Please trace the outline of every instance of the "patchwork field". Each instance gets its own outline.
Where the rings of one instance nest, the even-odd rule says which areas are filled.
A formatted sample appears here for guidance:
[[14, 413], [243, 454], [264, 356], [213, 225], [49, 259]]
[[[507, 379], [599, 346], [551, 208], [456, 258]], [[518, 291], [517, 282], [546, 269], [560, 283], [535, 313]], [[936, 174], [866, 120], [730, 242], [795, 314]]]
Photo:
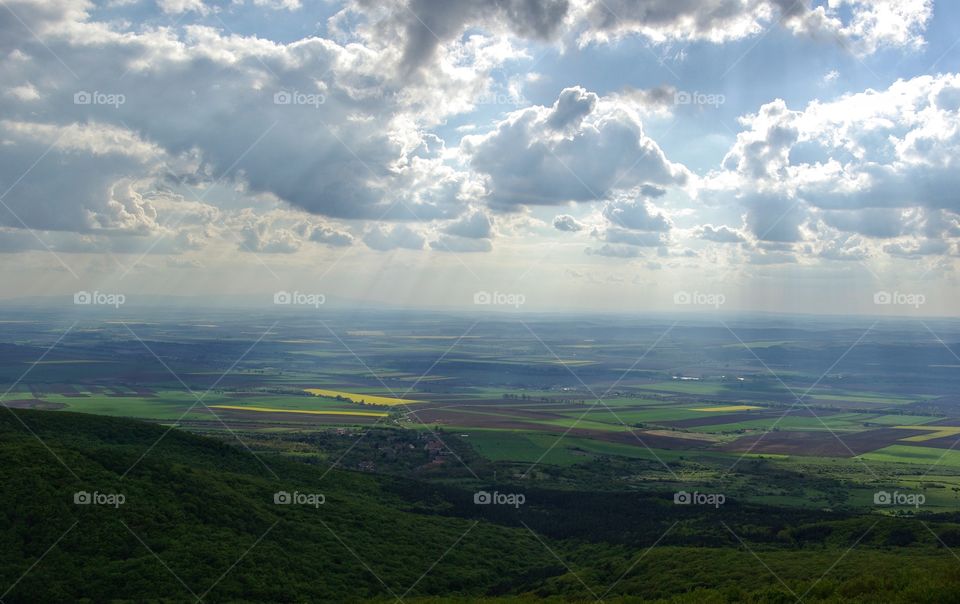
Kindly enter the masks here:
[[[831, 364], [850, 346], [849, 333], [826, 325], [806, 330], [730, 326], [735, 329], [766, 335], [731, 342], [730, 330], [700, 325], [678, 325], [647, 355], [667, 327], [654, 323], [601, 328], [596, 321], [557, 330], [548, 318], [527, 324], [541, 339], [506, 321], [474, 326], [468, 337], [460, 338], [472, 325], [458, 318], [403, 321], [370, 315], [364, 324], [342, 317], [323, 327], [305, 319], [271, 327], [221, 317], [200, 327], [194, 322], [92, 322], [33, 366], [49, 344], [49, 334], [28, 323], [12, 324], [17, 341], [31, 343], [0, 351], [0, 380], [8, 380], [2, 403], [13, 408], [54, 410], [138, 418], [206, 433], [285, 434], [308, 440], [316, 434], [351, 428], [434, 434], [461, 441], [462, 455], [516, 473], [535, 465], [539, 476], [552, 466], [583, 479], [579, 469], [589, 466], [593, 475], [607, 467], [638, 488], [688, 478], [742, 482], [745, 496], [794, 501], [798, 505], [838, 505], [836, 492], [826, 487], [770, 487], [770, 473], [751, 473], [756, 464], [767, 464], [817, 480], [859, 481], [927, 473], [948, 485], [960, 487], [955, 449], [960, 447], [960, 400], [949, 393], [960, 390], [960, 376], [936, 365], [949, 364], [939, 343], [905, 336], [902, 325], [885, 333], [881, 327], [831, 369]], [[437, 456], [430, 468], [457, 468], [457, 458]], [[866, 496], [852, 489], [845, 500], [858, 502]]]

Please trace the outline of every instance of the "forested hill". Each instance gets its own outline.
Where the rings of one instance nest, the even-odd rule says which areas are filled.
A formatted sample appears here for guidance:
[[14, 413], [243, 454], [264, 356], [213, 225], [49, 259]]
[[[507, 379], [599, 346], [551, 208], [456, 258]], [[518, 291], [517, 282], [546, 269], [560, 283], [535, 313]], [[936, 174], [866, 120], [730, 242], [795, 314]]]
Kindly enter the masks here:
[[[33, 563], [38, 562], [2, 599], [6, 602], [56, 602], [121, 600], [220, 601], [336, 601], [367, 598], [436, 593], [484, 594], [513, 577], [560, 574], [563, 568], [525, 528], [508, 528], [474, 520], [413, 513], [411, 503], [393, 495], [392, 480], [334, 470], [321, 479], [324, 469], [270, 457], [267, 468], [241, 447], [163, 427], [129, 420], [57, 412], [3, 411], [0, 417], [0, 516], [0, 590], [12, 585]], [[274, 503], [275, 492], [324, 495], [323, 505]], [[75, 505], [75, 492], [99, 493], [104, 504]], [[123, 494], [124, 503], [111, 506], [109, 494]], [[132, 471], [121, 477], [142, 456]]]
[[[943, 545], [960, 545], [960, 530], [949, 516], [897, 520], [879, 516], [726, 505], [720, 510], [674, 505], [667, 496], [548, 490], [522, 484], [527, 501], [521, 508], [473, 505], [473, 488], [335, 470], [272, 455], [256, 457], [240, 445], [138, 421], [60, 412], [6, 410], [0, 413], [0, 588], [3, 602], [204, 601], [218, 602], [397, 601], [476, 599], [584, 601], [764, 602], [817, 601], [951, 602], [960, 594], [960, 564]], [[293, 504], [274, 503], [276, 492], [290, 493]]]

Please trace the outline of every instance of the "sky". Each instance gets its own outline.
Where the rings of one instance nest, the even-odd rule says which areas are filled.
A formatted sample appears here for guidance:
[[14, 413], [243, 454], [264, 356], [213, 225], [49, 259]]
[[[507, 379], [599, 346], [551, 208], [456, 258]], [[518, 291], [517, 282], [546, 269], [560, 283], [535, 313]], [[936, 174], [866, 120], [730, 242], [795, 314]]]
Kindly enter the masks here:
[[0, 0], [0, 299], [50, 296], [80, 304], [207, 296], [236, 297], [283, 305], [470, 309], [488, 311], [749, 311], [957, 316], [960, 205], [960, 3], [943, 0], [318, 0]]

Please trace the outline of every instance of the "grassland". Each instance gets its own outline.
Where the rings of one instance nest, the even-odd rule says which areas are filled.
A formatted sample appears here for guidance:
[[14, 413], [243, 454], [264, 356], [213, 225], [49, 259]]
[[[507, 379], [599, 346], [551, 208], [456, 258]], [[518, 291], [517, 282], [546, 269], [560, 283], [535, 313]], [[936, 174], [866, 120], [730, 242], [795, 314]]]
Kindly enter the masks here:
[[390, 414], [382, 412], [360, 411], [314, 410], [270, 408], [245, 405], [211, 405], [210, 408], [230, 410], [259, 412], [268, 413], [286, 413], [316, 415], [332, 415], [347, 416], [370, 417], [386, 417]]

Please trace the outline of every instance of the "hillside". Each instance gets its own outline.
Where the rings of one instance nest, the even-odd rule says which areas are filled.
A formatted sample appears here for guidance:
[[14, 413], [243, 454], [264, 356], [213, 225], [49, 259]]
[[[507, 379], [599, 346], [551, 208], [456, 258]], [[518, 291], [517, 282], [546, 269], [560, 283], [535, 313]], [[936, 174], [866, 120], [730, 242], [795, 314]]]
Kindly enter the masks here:
[[[5, 602], [129, 601], [212, 601], [253, 602], [394, 600], [475, 601], [479, 598], [589, 600], [714, 602], [845, 601], [930, 602], [955, 601], [960, 590], [960, 563], [939, 543], [960, 544], [960, 532], [952, 517], [893, 518], [727, 504], [722, 510], [672, 505], [667, 497], [527, 488], [524, 507], [474, 506], [470, 489], [385, 476], [335, 471], [270, 455], [263, 461], [234, 444], [138, 421], [67, 413], [19, 410], [0, 415], [0, 468], [4, 487], [0, 492], [0, 576]], [[274, 504], [274, 492], [325, 495], [323, 505]], [[124, 495], [121, 505], [76, 505], [74, 492]]]

